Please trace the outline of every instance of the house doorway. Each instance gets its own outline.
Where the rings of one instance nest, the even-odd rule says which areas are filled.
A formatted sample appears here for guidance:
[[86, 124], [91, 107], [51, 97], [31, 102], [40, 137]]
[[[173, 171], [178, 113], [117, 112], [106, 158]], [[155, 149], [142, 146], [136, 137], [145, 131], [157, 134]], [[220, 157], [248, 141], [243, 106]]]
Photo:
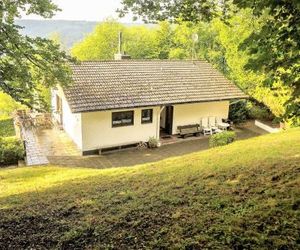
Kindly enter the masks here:
[[173, 106], [165, 106], [162, 111], [161, 113], [160, 120], [160, 126], [161, 136], [167, 136], [167, 135], [171, 136], [173, 131], [173, 114], [174, 110]]

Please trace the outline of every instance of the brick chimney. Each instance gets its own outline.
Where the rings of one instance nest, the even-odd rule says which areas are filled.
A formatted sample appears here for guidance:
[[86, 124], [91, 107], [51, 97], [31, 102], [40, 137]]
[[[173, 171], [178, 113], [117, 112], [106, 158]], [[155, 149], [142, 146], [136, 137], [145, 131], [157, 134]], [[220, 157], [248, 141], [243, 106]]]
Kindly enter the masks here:
[[126, 53], [124, 52], [122, 52], [122, 32], [119, 32], [119, 50], [117, 54], [116, 53], [114, 57], [116, 61], [117, 60], [126, 60], [131, 59], [131, 56], [130, 55], [126, 55]]

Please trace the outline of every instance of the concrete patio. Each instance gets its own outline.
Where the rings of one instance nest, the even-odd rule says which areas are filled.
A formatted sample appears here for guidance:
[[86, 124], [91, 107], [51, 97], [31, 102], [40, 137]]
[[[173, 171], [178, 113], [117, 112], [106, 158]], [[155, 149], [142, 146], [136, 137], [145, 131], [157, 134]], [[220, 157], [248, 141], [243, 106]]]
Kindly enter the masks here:
[[[27, 165], [39, 165], [50, 164], [64, 166], [86, 167], [93, 168], [107, 168], [129, 166], [140, 164], [153, 162], [176, 156], [180, 156], [186, 154], [202, 150], [208, 149], [208, 137], [203, 136], [199, 137], [190, 137], [186, 139], [179, 139], [170, 141], [170, 143], [165, 142], [163, 146], [157, 149], [147, 149], [141, 150], [133, 149], [120, 152], [116, 152], [98, 156], [81, 156], [80, 150], [77, 147], [65, 132], [56, 128], [51, 129], [41, 129], [33, 130], [33, 136], [31, 137], [30, 150], [27, 154], [27, 158], [32, 159]], [[261, 135], [266, 133], [265, 131], [255, 126], [253, 122], [249, 122], [240, 127], [235, 127], [238, 139], [245, 139]], [[42, 162], [38, 162], [40, 158]]]

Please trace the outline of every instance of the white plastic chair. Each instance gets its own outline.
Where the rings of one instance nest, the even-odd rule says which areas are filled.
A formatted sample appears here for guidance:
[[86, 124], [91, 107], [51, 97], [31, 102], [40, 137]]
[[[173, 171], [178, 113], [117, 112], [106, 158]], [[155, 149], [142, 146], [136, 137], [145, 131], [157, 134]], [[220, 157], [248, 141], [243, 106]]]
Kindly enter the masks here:
[[209, 121], [207, 117], [205, 117], [201, 119], [201, 124], [204, 136], [205, 135], [212, 135], [212, 130], [210, 126], [209, 125]]
[[209, 125], [212, 130], [212, 132], [217, 132], [218, 128], [216, 124], [216, 117], [209, 117]]
[[230, 125], [228, 123], [224, 123], [222, 120], [222, 118], [218, 117], [216, 119], [218, 128], [220, 128], [222, 130], [227, 130], [228, 129]]

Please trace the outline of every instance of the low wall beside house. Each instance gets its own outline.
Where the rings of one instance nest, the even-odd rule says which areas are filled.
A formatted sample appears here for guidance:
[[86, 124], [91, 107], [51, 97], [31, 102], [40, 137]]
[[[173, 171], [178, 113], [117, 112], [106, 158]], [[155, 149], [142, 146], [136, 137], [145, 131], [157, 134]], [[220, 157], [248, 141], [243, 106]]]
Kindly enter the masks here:
[[279, 128], [275, 128], [271, 127], [264, 123], [260, 121], [256, 120], [255, 121], [255, 125], [260, 128], [270, 133], [276, 133], [280, 131], [280, 129]]

